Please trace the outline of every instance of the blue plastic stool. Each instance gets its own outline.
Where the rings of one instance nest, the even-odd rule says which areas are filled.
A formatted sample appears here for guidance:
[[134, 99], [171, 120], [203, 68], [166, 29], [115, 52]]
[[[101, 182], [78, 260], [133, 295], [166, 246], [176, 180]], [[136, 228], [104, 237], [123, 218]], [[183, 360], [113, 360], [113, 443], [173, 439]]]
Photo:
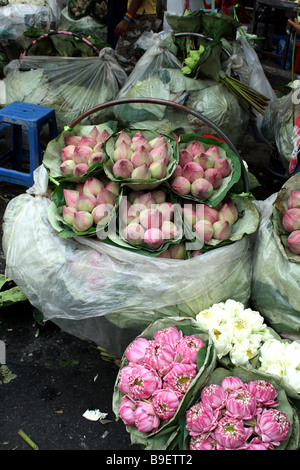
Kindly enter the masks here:
[[[43, 157], [40, 142], [40, 133], [43, 127], [48, 123], [50, 139], [51, 140], [57, 137], [57, 126], [55, 113], [54, 109], [29, 103], [21, 102], [14, 102], [0, 110], [0, 128], [11, 127], [12, 133], [12, 147], [4, 154], [0, 158], [0, 181], [5, 181], [29, 187], [33, 186], [33, 172], [42, 162]], [[27, 152], [23, 147], [22, 140], [22, 129], [27, 136], [29, 149]], [[25, 160], [29, 160], [29, 172], [22, 171], [22, 164]], [[8, 163], [11, 163], [12, 169], [6, 168], [2, 166]]]

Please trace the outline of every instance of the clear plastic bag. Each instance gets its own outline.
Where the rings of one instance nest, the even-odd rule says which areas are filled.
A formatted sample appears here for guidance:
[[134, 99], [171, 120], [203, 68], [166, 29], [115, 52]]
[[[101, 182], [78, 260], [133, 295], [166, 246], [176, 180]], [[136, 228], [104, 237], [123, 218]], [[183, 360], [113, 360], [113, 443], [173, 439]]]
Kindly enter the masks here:
[[[110, 48], [105, 48], [100, 51], [99, 57], [77, 57], [29, 56], [10, 62], [4, 71], [6, 88], [6, 104], [16, 101], [22, 101], [54, 108], [59, 132], [74, 119], [85, 111], [97, 105], [114, 99], [128, 77], [114, 57], [114, 51]], [[113, 111], [105, 111], [93, 116], [93, 124], [97, 124], [104, 120], [114, 118]], [[87, 118], [84, 123], [88, 125], [89, 119]]]
[[6, 275], [15, 281], [32, 304], [42, 312], [45, 321], [50, 320], [56, 323], [63, 329], [76, 336], [93, 341], [112, 354], [120, 355], [129, 342], [154, 320], [168, 316], [195, 317], [198, 312], [214, 304], [230, 298], [247, 304], [250, 294], [252, 259], [252, 235], [245, 236], [239, 241], [187, 260], [180, 260], [149, 257], [121, 248], [112, 246], [94, 238], [79, 237], [74, 239], [64, 239], [58, 236], [47, 219], [47, 209], [51, 202], [47, 194], [47, 174], [43, 165], [35, 171], [35, 185], [26, 192], [10, 201], [4, 214], [3, 233], [3, 248], [6, 259]]

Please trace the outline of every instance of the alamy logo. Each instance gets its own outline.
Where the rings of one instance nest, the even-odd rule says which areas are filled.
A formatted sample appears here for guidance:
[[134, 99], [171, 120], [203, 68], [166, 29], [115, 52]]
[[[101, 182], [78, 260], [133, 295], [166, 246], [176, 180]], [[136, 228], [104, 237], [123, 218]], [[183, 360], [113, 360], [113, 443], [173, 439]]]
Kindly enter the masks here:
[[5, 363], [6, 365], [6, 346], [4, 342], [5, 341], [0, 341], [0, 364], [4, 365]]

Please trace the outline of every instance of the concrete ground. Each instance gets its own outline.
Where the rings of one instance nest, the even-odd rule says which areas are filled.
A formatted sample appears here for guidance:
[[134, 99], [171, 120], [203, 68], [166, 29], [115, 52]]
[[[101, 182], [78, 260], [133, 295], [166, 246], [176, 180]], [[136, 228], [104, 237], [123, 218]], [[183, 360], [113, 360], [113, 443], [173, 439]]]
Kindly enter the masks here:
[[[22, 302], [6, 308], [0, 308], [0, 340], [6, 344], [6, 363], [11, 372], [17, 376], [9, 382], [2, 385], [0, 376], [0, 450], [32, 450], [29, 444], [17, 434], [21, 428], [37, 445], [42, 450], [138, 450], [139, 446], [132, 446], [128, 435], [122, 422], [116, 422], [111, 407], [111, 400], [118, 367], [116, 362], [104, 360], [99, 351], [92, 342], [81, 340], [62, 331], [54, 324], [48, 321], [43, 327], [34, 321], [32, 307], [28, 302]], [[277, 176], [269, 171], [270, 147], [264, 143], [256, 142], [251, 133], [247, 134], [238, 149], [261, 185], [252, 192], [257, 199], [264, 199], [280, 189], [285, 179]], [[267, 77], [274, 88], [291, 81], [291, 73], [267, 62], [264, 65]], [[6, 183], [0, 183], [0, 222], [3, 216], [7, 202], [27, 189]], [[104, 423], [89, 421], [82, 416], [87, 409], [93, 410], [98, 409], [107, 415]], [[5, 258], [0, 250], [0, 275], [5, 269]]]

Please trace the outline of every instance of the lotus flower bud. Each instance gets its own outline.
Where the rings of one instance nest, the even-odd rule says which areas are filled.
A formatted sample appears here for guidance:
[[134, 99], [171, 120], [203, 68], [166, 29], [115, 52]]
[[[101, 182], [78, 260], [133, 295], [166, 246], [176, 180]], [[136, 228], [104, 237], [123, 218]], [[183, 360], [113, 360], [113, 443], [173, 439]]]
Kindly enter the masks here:
[[79, 165], [78, 163], [74, 169], [73, 174], [75, 176], [79, 176], [83, 175], [88, 171], [89, 167], [89, 165], [85, 163], [80, 163]]
[[222, 380], [221, 385], [222, 388], [229, 393], [232, 391], [240, 389], [243, 389], [245, 386], [244, 382], [238, 377], [230, 376], [228, 377], [226, 377]]
[[274, 445], [279, 445], [281, 441], [286, 440], [288, 437], [290, 427], [290, 423], [288, 419], [286, 414], [282, 411], [270, 408], [265, 408], [262, 412], [257, 415], [257, 425], [254, 429], [255, 433], [260, 437], [262, 441], [266, 442], [270, 442], [277, 443]]
[[213, 230], [213, 225], [210, 221], [203, 219], [204, 220], [199, 220], [193, 227], [199, 239], [205, 242], [206, 242], [210, 241], [213, 236], [214, 231]]
[[152, 197], [154, 201], [156, 204], [166, 202], [167, 195], [165, 191], [163, 190], [157, 189], [159, 190], [152, 191]]
[[204, 253], [199, 250], [195, 250], [191, 252], [192, 259], [193, 258], [199, 256], [203, 254]]
[[90, 147], [86, 146], [76, 146], [74, 151], [74, 155], [73, 160], [74, 160], [76, 164], [85, 163], [87, 163], [93, 152], [93, 151]]
[[204, 174], [204, 171], [202, 167], [199, 163], [194, 162], [190, 162], [185, 165], [182, 170], [182, 176], [187, 179], [190, 183], [193, 183], [196, 179], [203, 178]]
[[157, 249], [162, 245], [164, 241], [164, 237], [162, 232], [160, 229], [156, 228], [151, 228], [147, 230], [146, 230], [143, 241], [151, 246], [155, 249]]
[[194, 162], [195, 162], [199, 163], [204, 170], [208, 169], [209, 168], [213, 168], [215, 163], [214, 158], [204, 152], [197, 154], [194, 158]]
[[102, 152], [103, 150], [103, 142], [98, 142], [95, 146], [93, 150], [93, 152], [98, 153], [98, 152]]
[[187, 145], [186, 149], [192, 153], [193, 157], [198, 154], [204, 152], [205, 152], [205, 148], [199, 141], [195, 140], [194, 140]]
[[226, 203], [225, 202], [219, 212], [219, 220], [227, 220], [231, 226], [234, 224], [235, 220], [234, 214], [232, 212], [228, 204]]
[[120, 145], [122, 141], [123, 142], [124, 142], [130, 147], [132, 143], [132, 140], [130, 136], [123, 130], [122, 129], [115, 143], [115, 145], [116, 147]]
[[64, 222], [69, 225], [72, 226], [73, 224], [74, 212], [75, 214], [76, 210], [74, 207], [62, 206], [62, 214]]
[[223, 158], [225, 159], [219, 158], [221, 159], [217, 159], [214, 165], [215, 170], [219, 170], [223, 178], [228, 176], [231, 172], [231, 168], [229, 163], [227, 159]]
[[122, 198], [119, 207], [120, 226], [125, 226], [131, 222], [135, 220], [138, 220], [139, 214], [133, 213], [132, 212], [129, 216], [129, 210], [131, 207], [131, 203], [126, 199], [128, 198]]
[[94, 221], [93, 218], [92, 214], [89, 212], [84, 211], [74, 212], [73, 225], [73, 227], [78, 231], [86, 231], [92, 226]]
[[75, 190], [79, 192], [83, 192], [84, 183], [82, 181], [81, 183], [77, 183], [75, 187]]
[[164, 420], [168, 422], [175, 414], [177, 410], [182, 399], [182, 394], [178, 392], [174, 391], [170, 389], [162, 389], [154, 392], [152, 402], [153, 407], [156, 414], [159, 418]]
[[138, 364], [142, 364], [145, 352], [150, 343], [150, 341], [142, 337], [140, 337], [135, 340], [126, 348], [125, 352], [125, 356], [129, 362], [133, 362]]
[[162, 213], [157, 209], [144, 209], [140, 214], [140, 222], [144, 228], [148, 229], [149, 228], [158, 228], [161, 226], [162, 222]]
[[[139, 193], [137, 192], [132, 201], [135, 204], [137, 204], [145, 206], [145, 208], [150, 208], [153, 203], [154, 205], [154, 201], [151, 192], [144, 193], [144, 192]], [[130, 200], [130, 196], [128, 199]]]
[[119, 377], [119, 382], [118, 386], [121, 393], [127, 394], [135, 399], [147, 399], [153, 394], [156, 389], [161, 388], [162, 383], [160, 378], [155, 370], [147, 368], [142, 365], [137, 364], [133, 363], [133, 365], [126, 366], [122, 368]]
[[74, 155], [75, 149], [75, 145], [68, 145], [68, 146], [61, 149], [61, 158], [62, 162], [66, 161], [67, 160], [72, 160]]
[[207, 180], [203, 178], [194, 181], [191, 186], [191, 194], [200, 201], [203, 200], [209, 199], [213, 193], [214, 189], [211, 183]]
[[152, 162], [152, 160], [148, 150], [147, 150], [145, 146], [141, 145], [136, 151], [135, 150], [131, 156], [131, 163], [132, 163], [134, 167], [139, 167], [143, 165], [145, 165], [149, 166]]
[[151, 174], [149, 168], [145, 163], [144, 165], [134, 168], [131, 174], [131, 178], [133, 179], [137, 179], [146, 180], [151, 179]]
[[123, 236], [128, 242], [133, 244], [137, 243], [138, 244], [142, 242], [144, 238], [145, 233], [145, 229], [139, 223], [131, 222], [133, 223], [129, 223], [127, 227], [125, 228]]
[[181, 360], [185, 358], [189, 360], [194, 363], [198, 362], [197, 361], [197, 355], [199, 350], [205, 346], [204, 342], [199, 338], [195, 336], [191, 335], [187, 335], [182, 338], [178, 343], [176, 347], [177, 357], [177, 362], [178, 360], [178, 356], [181, 356]]
[[252, 395], [256, 398], [257, 404], [260, 404], [262, 406], [274, 406], [278, 405], [277, 399], [278, 393], [274, 386], [270, 383], [263, 380], [258, 379], [253, 381], [248, 382], [247, 388]]
[[221, 158], [218, 147], [217, 146], [213, 146], [211, 147], [207, 150], [206, 151], [207, 154], [213, 157], [215, 161], [216, 161], [216, 160]]
[[173, 178], [174, 178], [178, 176], [182, 176], [182, 167], [179, 165], [177, 165], [171, 176]]
[[123, 140], [115, 149], [113, 153], [113, 161], [116, 162], [120, 160], [130, 160], [131, 157], [133, 153], [129, 145], [127, 145]]
[[234, 222], [236, 222], [238, 220], [239, 216], [238, 210], [233, 200], [228, 200], [227, 203], [228, 207], [231, 211], [234, 217]]
[[172, 259], [185, 259], [186, 257], [186, 251], [185, 246], [183, 242], [180, 242], [169, 246], [169, 252]]
[[108, 190], [106, 188], [102, 188], [97, 197], [97, 204], [109, 204], [113, 206], [115, 205], [116, 201], [116, 196]]
[[208, 180], [212, 185], [214, 189], [216, 189], [221, 186], [223, 178], [219, 170], [217, 170], [214, 168], [208, 168], [204, 173], [204, 178]]
[[106, 189], [116, 196], [118, 196], [120, 188], [120, 186], [117, 182], [113, 181], [111, 181], [106, 185]]
[[208, 206], [204, 204], [199, 204], [197, 207], [197, 221], [205, 219], [211, 222], [211, 224], [212, 224], [218, 220], [219, 220], [219, 212], [214, 208]]
[[287, 205], [288, 209], [296, 208], [300, 208], [300, 191], [293, 190], [292, 189], [289, 197], [287, 201]]
[[63, 191], [65, 202], [68, 207], [73, 207], [75, 208], [76, 199], [79, 194], [79, 191], [75, 190], [63, 189]]
[[168, 220], [166, 221], [172, 221], [174, 216], [174, 204], [167, 202], [163, 202], [156, 205], [156, 209], [161, 212], [162, 217], [162, 221]]
[[164, 221], [163, 221], [161, 226], [161, 230], [163, 234], [164, 238], [169, 240], [172, 239], [178, 239], [180, 235], [180, 231], [179, 231], [176, 226], [173, 222], [166, 220]]
[[96, 140], [90, 137], [84, 136], [82, 136], [78, 145], [81, 146], [87, 146], [93, 149], [97, 143]]
[[164, 135], [161, 135], [149, 141], [149, 143], [152, 149], [157, 148], [161, 146], [165, 143], [165, 139]]
[[287, 232], [292, 232], [296, 230], [300, 229], [300, 208], [293, 208], [285, 211], [283, 216], [282, 223], [282, 224], [284, 228]]
[[99, 142], [100, 137], [100, 133], [96, 126], [95, 125], [89, 133], [88, 132], [88, 137], [93, 139], [94, 141]]
[[97, 142], [102, 142], [102, 143], [106, 141], [110, 135], [106, 129], [104, 129], [97, 138]]
[[289, 247], [291, 251], [298, 255], [300, 254], [300, 230], [296, 230], [292, 232], [291, 232], [287, 240], [288, 247]]
[[101, 226], [102, 227], [108, 224], [109, 220], [110, 220], [113, 208], [113, 205], [104, 203], [100, 203], [102, 204], [98, 204], [92, 211], [92, 214], [94, 222], [97, 226]]
[[77, 211], [81, 211], [92, 212], [92, 211], [96, 205], [97, 201], [96, 197], [95, 196], [91, 194], [79, 193], [76, 199], [75, 203], [75, 207]]
[[226, 220], [219, 220], [213, 224], [213, 238], [214, 238], [218, 240], [225, 240], [229, 238], [230, 238], [232, 231], [231, 227], [228, 221]]
[[141, 136], [142, 138], [142, 134], [140, 130], [138, 131], [134, 134], [132, 138], [132, 142], [133, 142], [140, 138]]
[[132, 139], [131, 149], [134, 151], [135, 151], [142, 147], [146, 148], [149, 153], [151, 150], [151, 146], [146, 138], [142, 135], [136, 139]]
[[163, 158], [163, 159], [152, 162], [149, 168], [151, 175], [152, 178], [159, 180], [164, 179], [167, 173], [167, 162], [165, 158]]
[[182, 176], [177, 176], [172, 180], [171, 185], [172, 189], [178, 193], [182, 195], [187, 195], [189, 194], [191, 189], [191, 185], [189, 181], [185, 178]]
[[98, 179], [94, 177], [89, 177], [85, 182], [83, 185], [83, 190], [82, 188], [83, 193], [87, 194], [91, 194], [95, 196], [97, 196], [104, 187], [104, 184]]
[[181, 149], [179, 152], [179, 164], [182, 168], [188, 163], [192, 162], [194, 157], [192, 153], [192, 152], [188, 151], [190, 150], [185, 149]]
[[116, 161], [116, 162], [113, 166], [112, 172], [115, 177], [130, 178], [132, 172], [134, 168], [131, 162], [127, 159], [123, 159]]
[[126, 395], [122, 397], [118, 410], [120, 417], [125, 425], [128, 426], [135, 426], [134, 411], [135, 410], [137, 406], [134, 400], [133, 400]]
[[102, 152], [93, 152], [88, 160], [89, 167], [95, 163], [102, 163], [105, 158], [105, 154]]
[[60, 166], [60, 170], [62, 175], [65, 176], [69, 175], [73, 175], [74, 170], [76, 166], [76, 163], [72, 160], [65, 160]]
[[186, 227], [186, 225], [190, 228], [192, 228], [196, 222], [197, 220], [197, 216], [196, 212], [192, 207], [188, 207], [186, 204], [181, 210], [184, 217], [184, 223]]
[[167, 143], [165, 142], [164, 144], [159, 147], [155, 148], [150, 151], [150, 156], [152, 157], [152, 161], [154, 162], [164, 159], [167, 164], [169, 161], [169, 157]]
[[76, 136], [68, 135], [70, 136], [65, 136], [64, 141], [65, 139], [65, 143], [67, 146], [72, 145], [77, 146], [79, 143], [81, 139], [81, 136]]

